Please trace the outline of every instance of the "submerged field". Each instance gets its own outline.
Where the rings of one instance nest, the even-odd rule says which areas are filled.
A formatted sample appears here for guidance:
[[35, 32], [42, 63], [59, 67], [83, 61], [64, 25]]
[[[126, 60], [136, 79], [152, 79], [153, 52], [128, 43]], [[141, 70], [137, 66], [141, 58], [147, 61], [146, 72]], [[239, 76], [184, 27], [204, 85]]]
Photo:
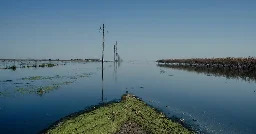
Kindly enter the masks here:
[[[166, 118], [182, 123], [185, 126], [194, 130], [211, 134], [222, 134], [231, 133], [235, 134], [244, 133], [254, 133], [256, 130], [255, 122], [256, 118], [255, 113], [256, 94], [255, 83], [250, 82], [235, 78], [237, 75], [227, 71], [215, 72], [210, 71], [203, 73], [193, 73], [185, 70], [159, 66], [154, 62], [137, 62], [133, 61], [116, 64], [109, 62], [104, 63], [104, 78], [102, 82], [101, 69], [101, 64], [97, 62], [69, 62], [65, 63], [56, 61], [51, 63], [59, 66], [39, 68], [18, 68], [14, 71], [9, 69], [0, 69], [0, 133], [10, 133], [14, 134], [27, 133], [37, 133], [48, 127], [55, 122], [71, 114], [89, 107], [93, 105], [106, 104], [113, 101], [120, 101], [120, 97], [127, 91], [138, 96], [147, 104], [162, 112]], [[113, 131], [121, 127], [121, 131], [125, 132], [129, 128], [135, 127], [140, 131], [150, 131], [137, 121], [131, 120], [127, 121], [126, 116], [118, 125], [114, 125]], [[110, 112], [107, 117], [114, 119], [119, 116], [123, 117], [123, 113], [117, 110], [117, 113]], [[141, 116], [139, 111], [144, 111], [139, 109], [131, 110], [130, 115]], [[112, 108], [117, 104], [121, 103], [113, 103]], [[148, 118], [147, 115], [141, 117]], [[108, 122], [113, 120], [104, 120]], [[42, 64], [47, 62], [39, 62]], [[202, 70], [196, 69], [202, 72]]]

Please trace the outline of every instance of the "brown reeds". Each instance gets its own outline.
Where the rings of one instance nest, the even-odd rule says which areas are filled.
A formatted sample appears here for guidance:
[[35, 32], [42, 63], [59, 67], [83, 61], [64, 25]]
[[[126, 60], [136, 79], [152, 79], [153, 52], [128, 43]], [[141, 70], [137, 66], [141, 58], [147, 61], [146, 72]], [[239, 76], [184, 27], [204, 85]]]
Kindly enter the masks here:
[[241, 79], [247, 81], [251, 81], [251, 80], [256, 82], [256, 58], [252, 57], [244, 58], [234, 58], [228, 57], [226, 58], [203, 58], [183, 59], [174, 59], [158, 60], [157, 62], [159, 63], [158, 66], [163, 67], [167, 67], [175, 69], [183, 70], [193, 72], [202, 73], [206, 75], [213, 75], [218, 77], [221, 76], [225, 77], [229, 79]]
[[198, 67], [215, 68], [225, 68], [234, 70], [238, 70], [238, 71], [242, 70], [246, 70], [250, 71], [252, 70], [256, 70], [256, 58], [254, 57], [242, 58], [238, 58], [229, 57], [225, 58], [200, 58], [182, 59], [166, 59], [156, 61], [160, 64], [160, 63], [178, 65], [182, 65], [194, 67]]

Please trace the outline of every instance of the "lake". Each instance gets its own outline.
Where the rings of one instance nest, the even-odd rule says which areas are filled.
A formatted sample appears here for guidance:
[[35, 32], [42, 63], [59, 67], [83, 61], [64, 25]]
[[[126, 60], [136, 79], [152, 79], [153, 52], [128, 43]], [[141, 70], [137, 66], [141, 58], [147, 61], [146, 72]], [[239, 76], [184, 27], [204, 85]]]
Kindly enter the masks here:
[[[256, 106], [256, 85], [255, 81], [246, 81], [239, 79], [228, 79], [224, 76], [220, 77], [171, 68], [159, 67], [156, 62], [136, 61], [130, 61], [117, 64], [110, 62], [104, 63], [104, 80], [102, 83], [101, 67], [101, 63], [97, 62], [80, 63], [76, 62], [68, 62], [62, 65], [49, 68], [18, 68], [14, 71], [0, 69], [0, 133], [11, 133], [18, 134], [22, 133], [31, 134], [37, 133], [61, 118], [73, 113], [84, 109], [92, 105], [97, 105], [103, 102], [108, 102], [120, 99], [122, 94], [127, 91], [141, 98], [150, 105], [161, 110], [169, 117], [174, 116], [184, 119], [186, 123], [198, 129], [203, 133], [225, 134], [230, 133], [234, 134], [243, 133], [251, 134], [256, 132]], [[45, 87], [52, 90], [47, 91]]]

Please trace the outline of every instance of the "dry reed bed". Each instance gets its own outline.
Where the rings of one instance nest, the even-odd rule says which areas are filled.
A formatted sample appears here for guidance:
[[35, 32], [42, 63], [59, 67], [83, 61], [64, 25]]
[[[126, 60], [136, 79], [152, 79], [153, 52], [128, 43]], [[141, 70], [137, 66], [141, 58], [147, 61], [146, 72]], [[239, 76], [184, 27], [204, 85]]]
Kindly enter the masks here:
[[241, 58], [228, 57], [226, 58], [200, 58], [182, 59], [167, 59], [157, 60], [158, 63], [160, 64], [160, 63], [176, 65], [188, 66], [195, 67], [215, 68], [223, 68], [232, 70], [243, 71], [254, 71], [255, 73], [256, 67], [256, 59], [255, 57]]

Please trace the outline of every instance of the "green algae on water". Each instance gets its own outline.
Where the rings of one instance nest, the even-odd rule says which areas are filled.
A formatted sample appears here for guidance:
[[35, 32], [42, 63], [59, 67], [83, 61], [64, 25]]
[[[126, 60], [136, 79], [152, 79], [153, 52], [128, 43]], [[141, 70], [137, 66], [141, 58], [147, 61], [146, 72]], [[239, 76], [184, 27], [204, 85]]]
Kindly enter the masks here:
[[134, 121], [144, 129], [147, 133], [158, 134], [167, 134], [171, 133], [188, 134], [193, 134], [194, 132], [187, 129], [180, 124], [172, 121], [166, 118], [164, 114], [159, 113], [142, 101], [133, 96], [129, 94], [125, 94], [127, 95], [122, 96], [122, 100], [121, 102], [109, 104], [95, 109], [89, 112], [85, 112], [81, 114], [71, 117], [65, 118], [57, 124], [43, 133], [49, 134], [72, 133], [77, 133], [100, 134], [104, 134], [115, 133], [119, 131], [122, 125], [128, 121]]
[[57, 75], [53, 77], [47, 76], [33, 76], [22, 78], [22, 80], [51, 80], [57, 78], [55, 79], [60, 78], [62, 78], [58, 75]]
[[59, 84], [60, 85], [65, 85], [72, 84], [74, 82], [72, 81], [67, 81]]
[[30, 76], [32, 77], [27, 77], [21, 79], [23, 80], [40, 80], [44, 77], [40, 76]]
[[57, 85], [53, 85], [53, 86], [39, 87], [37, 90], [37, 94], [41, 94], [39, 95], [52, 91], [50, 90], [54, 90], [60, 87]]
[[43, 68], [46, 67], [53, 67], [57, 65], [50, 63], [44, 63], [40, 65], [38, 66]]
[[40, 87], [30, 86], [32, 87], [24, 88], [18, 88], [16, 91], [22, 94], [43, 94], [47, 92], [51, 92], [50, 91], [58, 88], [60, 86], [50, 86]]
[[52, 67], [56, 66], [56, 65], [49, 63], [47, 65], [48, 67]]
[[18, 88], [17, 91], [18, 92], [22, 94], [29, 93], [35, 93], [35, 91], [25, 88]]
[[0, 92], [0, 96], [4, 96], [4, 93], [2, 92]]
[[0, 90], [0, 97], [8, 97], [12, 95], [8, 92], [6, 91], [1, 92]]
[[51, 92], [50, 91], [58, 89], [61, 85], [67, 85], [73, 83], [72, 81], [67, 81], [65, 82], [52, 84], [52, 85], [38, 87], [33, 85], [30, 85], [26, 88], [18, 88], [16, 91], [22, 94], [37, 94], [41, 95], [47, 93]]

